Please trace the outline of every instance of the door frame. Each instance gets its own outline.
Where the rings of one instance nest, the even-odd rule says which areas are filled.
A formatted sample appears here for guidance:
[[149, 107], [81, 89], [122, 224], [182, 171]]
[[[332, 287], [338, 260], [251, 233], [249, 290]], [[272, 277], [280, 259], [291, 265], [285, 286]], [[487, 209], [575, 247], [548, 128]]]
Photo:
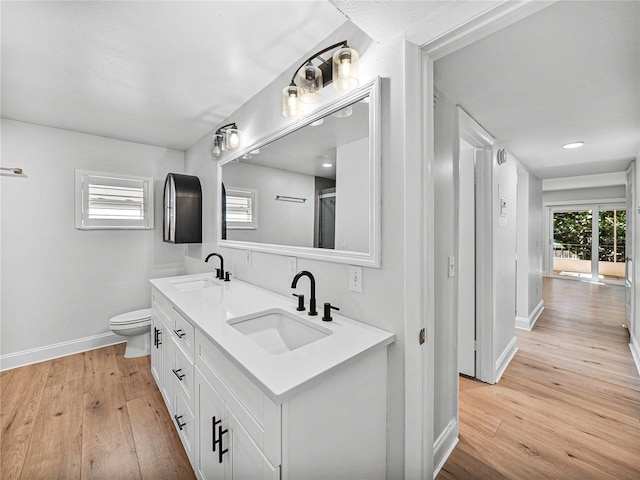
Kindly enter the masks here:
[[[626, 258], [626, 269], [625, 288], [627, 292], [629, 304], [627, 323], [628, 331], [633, 333], [635, 322], [635, 297], [634, 246], [636, 214], [635, 209], [636, 202], [635, 198], [636, 194], [635, 187], [636, 177], [635, 171], [636, 165], [633, 161], [627, 170], [627, 182], [626, 187], [627, 191], [626, 240], [625, 250]], [[627, 286], [627, 278], [631, 277], [631, 283]]]
[[[435, 317], [433, 288], [435, 255], [433, 245], [435, 231], [434, 192], [434, 85], [433, 62], [438, 59], [512, 24], [553, 4], [555, 0], [543, 1], [525, 0], [521, 2], [499, 2], [479, 15], [463, 21], [440, 34], [425, 39], [421, 45], [404, 42], [405, 105], [418, 104], [421, 108], [405, 108], [405, 158], [421, 158], [421, 162], [405, 162], [404, 180], [407, 192], [417, 188], [420, 193], [419, 203], [415, 198], [405, 199], [405, 217], [418, 219], [420, 234], [415, 236], [415, 225], [411, 226], [410, 233], [405, 223], [405, 303], [404, 327], [406, 343], [405, 352], [405, 416], [409, 421], [405, 422], [404, 443], [404, 478], [432, 480], [436, 472], [434, 468], [434, 389], [440, 387], [435, 384], [434, 357], [434, 339]], [[411, 253], [416, 253], [420, 259], [416, 262]]]
[[[480, 153], [475, 169], [476, 177], [476, 216], [475, 220], [476, 228], [475, 248], [476, 254], [475, 274], [476, 312], [476, 378], [487, 383], [494, 383], [493, 346], [494, 327], [493, 322], [493, 242], [492, 187], [492, 150], [496, 139], [458, 105], [458, 126], [459, 138], [464, 140]], [[456, 143], [454, 153], [458, 161], [454, 163], [454, 175], [455, 195], [457, 200], [459, 193], [459, 142]], [[460, 241], [458, 229], [459, 211], [456, 203], [455, 224], [456, 258], [459, 258]], [[455, 321], [458, 322], [458, 310], [457, 306], [460, 275], [457, 275], [455, 285]]]

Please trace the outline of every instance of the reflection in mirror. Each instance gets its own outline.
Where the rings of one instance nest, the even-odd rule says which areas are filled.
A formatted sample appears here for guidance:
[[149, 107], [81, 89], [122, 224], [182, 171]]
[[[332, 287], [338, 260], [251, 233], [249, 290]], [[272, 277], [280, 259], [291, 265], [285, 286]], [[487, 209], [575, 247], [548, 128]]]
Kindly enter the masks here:
[[368, 138], [369, 118], [368, 97], [365, 98], [284, 137], [222, 166], [222, 178], [226, 191], [226, 239], [271, 244], [346, 250], [368, 252], [368, 198], [362, 194], [369, 189], [369, 149]]
[[377, 81], [351, 96], [336, 102], [333, 108], [329, 106], [309, 119], [306, 125], [292, 127], [249, 149], [237, 159], [219, 162], [219, 170], [223, 200], [220, 213], [222, 245], [312, 257], [329, 255], [334, 261], [378, 265], [377, 219], [379, 160], [375, 135], [377, 108], [372, 103]]

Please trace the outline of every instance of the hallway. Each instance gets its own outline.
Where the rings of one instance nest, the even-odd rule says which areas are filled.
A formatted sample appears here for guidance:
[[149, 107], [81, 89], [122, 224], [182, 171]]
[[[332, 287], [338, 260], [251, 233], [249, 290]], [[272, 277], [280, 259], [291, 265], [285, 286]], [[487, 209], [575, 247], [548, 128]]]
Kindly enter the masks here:
[[489, 385], [460, 376], [460, 441], [436, 479], [528, 479], [640, 479], [640, 379], [630, 353], [628, 332], [623, 328], [625, 300], [623, 286], [600, 285], [568, 280], [545, 278], [543, 283], [545, 309], [531, 332], [517, 330], [519, 350], [498, 384]]

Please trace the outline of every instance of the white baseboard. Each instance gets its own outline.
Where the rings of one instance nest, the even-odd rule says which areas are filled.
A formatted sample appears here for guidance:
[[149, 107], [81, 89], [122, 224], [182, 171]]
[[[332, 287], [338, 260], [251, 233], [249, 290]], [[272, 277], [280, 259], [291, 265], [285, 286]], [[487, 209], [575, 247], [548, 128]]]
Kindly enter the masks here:
[[497, 361], [495, 366], [495, 370], [494, 383], [498, 383], [499, 380], [508, 366], [510, 362], [516, 353], [518, 349], [517, 344], [517, 337], [514, 336], [510, 342], [500, 356]]
[[515, 328], [531, 331], [536, 322], [540, 316], [544, 309], [544, 302], [541, 300], [534, 310], [531, 313], [528, 318], [516, 317], [515, 322]]
[[629, 345], [631, 352], [633, 358], [637, 369], [640, 376], [640, 345], [632, 333], [630, 336], [631, 337], [631, 341]]
[[36, 348], [0, 356], [0, 371], [7, 370], [48, 360], [120, 343], [127, 340], [123, 337], [112, 332], [102, 334], [83, 338], [60, 343]]
[[433, 478], [435, 478], [458, 443], [458, 422], [457, 418], [453, 418], [434, 443], [434, 471]]

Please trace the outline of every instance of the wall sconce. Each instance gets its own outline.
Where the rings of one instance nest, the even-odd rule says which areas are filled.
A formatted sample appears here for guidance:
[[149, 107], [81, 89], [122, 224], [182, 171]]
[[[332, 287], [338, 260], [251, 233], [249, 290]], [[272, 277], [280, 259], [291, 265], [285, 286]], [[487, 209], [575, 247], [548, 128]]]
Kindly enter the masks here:
[[[284, 117], [297, 119], [302, 113], [302, 103], [310, 104], [319, 102], [322, 98], [321, 89], [331, 82], [336, 90], [351, 90], [359, 85], [358, 77], [359, 61], [359, 56], [357, 51], [349, 47], [346, 40], [330, 46], [316, 53], [303, 62], [301, 66], [297, 69], [292, 77], [290, 85], [284, 88], [282, 92], [282, 110]], [[337, 48], [339, 49], [332, 55], [332, 61], [325, 60], [320, 56], [325, 53]], [[315, 59], [320, 61], [319, 65], [312, 64]]]
[[223, 151], [239, 149], [240, 141], [239, 131], [235, 123], [231, 123], [218, 128], [212, 136], [213, 140], [212, 154], [216, 157], [220, 156]]

